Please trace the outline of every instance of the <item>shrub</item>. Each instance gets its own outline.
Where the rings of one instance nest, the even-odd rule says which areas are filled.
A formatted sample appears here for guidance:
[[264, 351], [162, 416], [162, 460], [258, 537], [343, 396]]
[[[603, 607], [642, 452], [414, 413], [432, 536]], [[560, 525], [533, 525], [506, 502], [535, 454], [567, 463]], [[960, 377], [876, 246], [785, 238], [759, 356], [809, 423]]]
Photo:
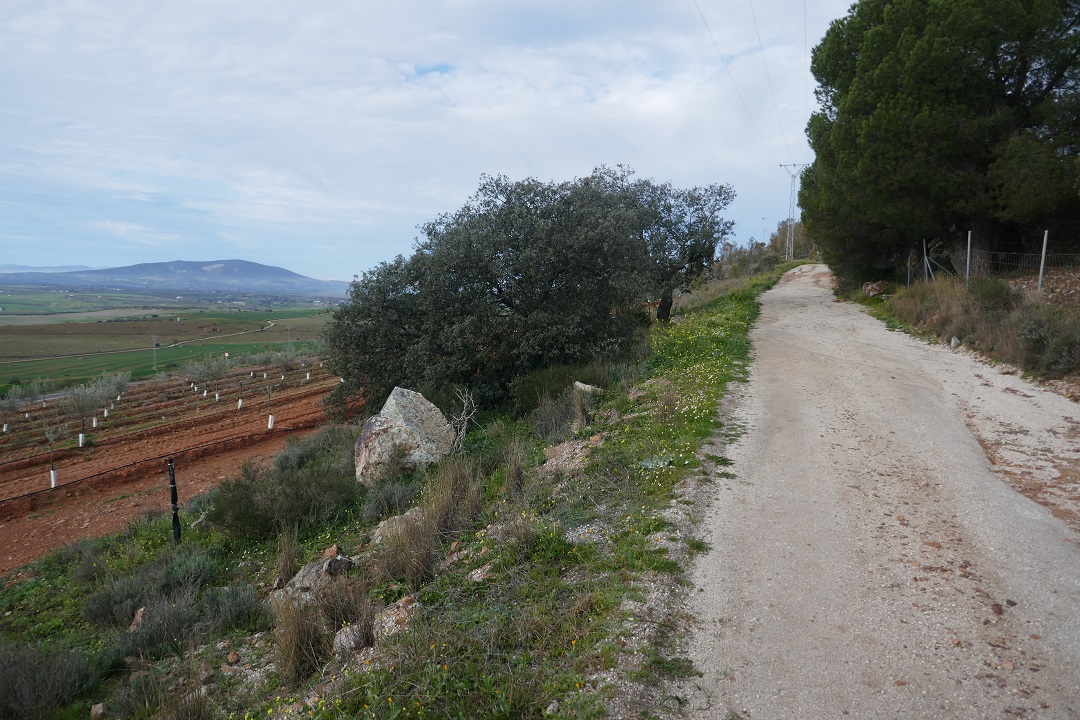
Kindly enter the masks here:
[[420, 489], [420, 483], [415, 481], [409, 482], [402, 482], [391, 480], [386, 480], [376, 484], [367, 490], [361, 515], [366, 522], [373, 523], [390, 516], [399, 514], [411, 506], [415, 501]]
[[197, 588], [185, 585], [168, 595], [159, 595], [146, 600], [144, 619], [127, 639], [130, 654], [149, 657], [160, 657], [170, 652], [182, 657], [186, 645], [196, 643], [205, 633], [206, 627], [196, 627], [200, 617], [196, 600]]
[[152, 578], [155, 592], [159, 594], [167, 594], [184, 587], [192, 587], [199, 588], [214, 581], [218, 574], [218, 566], [212, 558], [202, 552], [186, 550], [189, 546], [184, 546], [185, 550], [177, 551], [170, 549], [160, 557], [154, 569]]
[[609, 365], [597, 362], [582, 366], [556, 365], [528, 373], [515, 379], [511, 384], [511, 391], [514, 398], [515, 408], [519, 415], [526, 415], [538, 408], [545, 398], [560, 396], [577, 381], [606, 388], [609, 383], [611, 374]]
[[45, 716], [47, 712], [72, 700], [95, 683], [99, 674], [91, 656], [80, 650], [61, 646], [10, 644], [0, 644], [0, 720], [29, 720]]
[[526, 453], [524, 445], [520, 440], [515, 438], [511, 441], [506, 450], [505, 472], [506, 482], [506, 494], [511, 497], [517, 497], [524, 491], [526, 476]]
[[106, 575], [106, 567], [103, 555], [104, 547], [100, 540], [93, 538], [84, 538], [62, 548], [59, 552], [60, 563], [69, 567], [69, 572], [72, 578], [81, 583], [92, 583], [103, 579]]
[[296, 528], [294, 527], [283, 531], [279, 537], [277, 563], [277, 577], [286, 582], [300, 569], [300, 550]]
[[466, 528], [475, 518], [481, 506], [481, 489], [478, 468], [473, 462], [457, 457], [450, 457], [441, 462], [430, 476], [422, 495], [420, 516], [411, 522], [406, 522], [379, 546], [377, 556], [377, 576], [386, 581], [400, 580], [415, 588], [433, 577], [437, 548], [440, 536], [453, 534]]
[[972, 298], [981, 305], [988, 307], [996, 307], [1008, 309], [1015, 305], [1015, 299], [1013, 291], [1009, 284], [1001, 280], [985, 277], [979, 277], [971, 279], [969, 291]]
[[281, 472], [296, 472], [320, 456], [335, 452], [344, 446], [348, 451], [348, 457], [352, 458], [352, 434], [345, 428], [334, 426], [327, 426], [307, 437], [301, 438], [293, 437], [288, 440], [282, 451], [278, 453], [274, 460], [275, 467]]
[[574, 420], [577, 414], [574, 388], [568, 388], [557, 396], [545, 395], [540, 401], [539, 405], [529, 414], [528, 419], [537, 437], [552, 443], [562, 442], [570, 437]]
[[438, 531], [432, 517], [427, 513], [423, 513], [418, 521], [405, 523], [378, 546], [375, 565], [376, 577], [385, 582], [401, 581], [411, 587], [416, 588], [433, 577], [435, 568]]
[[330, 524], [341, 521], [356, 504], [359, 498], [359, 488], [354, 476], [331, 472], [320, 463], [308, 462], [298, 471], [290, 472], [273, 469], [261, 471], [248, 467], [242, 470], [241, 478], [223, 483], [215, 494], [208, 515], [209, 520], [241, 538], [268, 538], [288, 527], [304, 528]]
[[424, 508], [437, 533], [454, 533], [463, 529], [478, 515], [480, 504], [480, 480], [477, 468], [472, 462], [456, 457], [451, 457], [440, 463], [425, 489], [423, 499]]
[[330, 641], [321, 624], [320, 612], [316, 606], [303, 603], [300, 599], [286, 595], [275, 607], [276, 622], [275, 631], [275, 650], [278, 670], [285, 681], [290, 684], [298, 683], [318, 669], [324, 660], [329, 655]]
[[110, 625], [123, 626], [130, 623], [139, 607], [143, 604], [146, 588], [143, 580], [133, 575], [128, 575], [112, 579], [106, 585], [87, 596], [83, 603], [83, 615], [86, 620], [97, 625]]
[[368, 595], [369, 588], [365, 583], [344, 577], [338, 577], [321, 589], [315, 600], [326, 625], [332, 632], [345, 625], [352, 625], [359, 628], [364, 647], [374, 645], [374, 621], [378, 608]]
[[235, 629], [252, 630], [262, 630], [269, 627], [271, 618], [267, 609], [260, 600], [254, 587], [248, 584], [218, 588], [207, 588], [198, 606], [199, 621], [206, 630], [215, 632]]

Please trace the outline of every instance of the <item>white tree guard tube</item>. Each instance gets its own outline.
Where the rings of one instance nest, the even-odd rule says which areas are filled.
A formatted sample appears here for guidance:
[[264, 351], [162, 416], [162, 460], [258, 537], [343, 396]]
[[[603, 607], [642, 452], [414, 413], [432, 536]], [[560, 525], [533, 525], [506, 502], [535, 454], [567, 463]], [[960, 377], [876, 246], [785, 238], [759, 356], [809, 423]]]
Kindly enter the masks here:
[[272, 430], [274, 426], [274, 415], [270, 413], [268, 421], [268, 430]]

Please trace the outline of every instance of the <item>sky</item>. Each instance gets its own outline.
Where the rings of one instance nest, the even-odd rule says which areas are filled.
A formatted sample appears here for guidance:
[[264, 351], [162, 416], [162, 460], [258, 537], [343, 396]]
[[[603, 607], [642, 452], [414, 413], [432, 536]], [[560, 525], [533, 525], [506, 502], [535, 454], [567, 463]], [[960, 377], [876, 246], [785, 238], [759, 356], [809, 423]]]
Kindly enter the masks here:
[[683, 187], [725, 182], [738, 196], [726, 213], [740, 245], [773, 230], [788, 214], [791, 179], [782, 165], [813, 161], [803, 130], [815, 104], [808, 56], [833, 20], [846, 14], [852, 0], [501, 0], [455, 0], [378, 3], [355, 0], [183, 0], [145, 3], [119, 0], [0, 0], [0, 263], [105, 267], [174, 260], [243, 259], [286, 268], [319, 279], [349, 280], [383, 261], [411, 253], [422, 224], [459, 209], [478, 188], [482, 174], [558, 182], [584, 176], [600, 165], [626, 165], [642, 177]]

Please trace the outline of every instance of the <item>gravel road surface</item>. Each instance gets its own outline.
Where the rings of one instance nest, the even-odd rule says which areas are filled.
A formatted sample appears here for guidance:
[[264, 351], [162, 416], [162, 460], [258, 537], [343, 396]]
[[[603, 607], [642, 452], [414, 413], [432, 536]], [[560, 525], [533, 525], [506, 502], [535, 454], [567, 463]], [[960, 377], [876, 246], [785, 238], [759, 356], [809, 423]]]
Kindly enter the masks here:
[[690, 654], [703, 676], [685, 680], [676, 689], [688, 717], [782, 720], [825, 718], [1080, 718], [1080, 406], [966, 354], [890, 331], [855, 305], [833, 301], [830, 275], [824, 266], [802, 266], [763, 297], [763, 313], [753, 335], [756, 361], [734, 415], [747, 431], [723, 452], [735, 463], [714, 481], [715, 494], [702, 531], [712, 548], [696, 565], [691, 611], [697, 616], [690, 640]]

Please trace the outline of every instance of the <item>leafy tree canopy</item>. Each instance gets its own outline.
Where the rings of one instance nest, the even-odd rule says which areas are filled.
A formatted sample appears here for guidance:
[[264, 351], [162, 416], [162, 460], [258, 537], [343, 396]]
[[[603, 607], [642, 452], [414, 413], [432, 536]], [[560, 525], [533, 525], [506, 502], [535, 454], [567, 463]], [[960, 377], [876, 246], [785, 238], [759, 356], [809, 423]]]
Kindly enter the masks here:
[[850, 274], [918, 246], [923, 238], [958, 239], [971, 228], [985, 247], [1005, 246], [1047, 227], [1065, 242], [1076, 242], [1080, 232], [1080, 164], [1080, 4], [1067, 0], [859, 0], [845, 17], [834, 22], [813, 55], [811, 69], [819, 83], [821, 110], [813, 115], [806, 130], [817, 159], [803, 175], [800, 198], [808, 231], [833, 267]]
[[555, 364], [584, 364], [596, 357], [617, 354], [631, 346], [645, 321], [641, 303], [656, 297], [671, 299], [671, 292], [708, 269], [718, 243], [732, 228], [719, 214], [735, 196], [729, 187], [720, 185], [682, 190], [635, 178], [629, 169], [601, 167], [585, 178], [559, 183], [484, 176], [477, 191], [462, 208], [426, 224], [412, 256], [380, 265], [352, 283], [349, 299], [337, 312], [321, 338], [328, 366], [345, 380], [331, 399], [339, 410], [354, 400], [380, 400], [397, 384], [440, 391], [452, 386], [468, 386], [480, 401], [503, 401], [514, 377]]

